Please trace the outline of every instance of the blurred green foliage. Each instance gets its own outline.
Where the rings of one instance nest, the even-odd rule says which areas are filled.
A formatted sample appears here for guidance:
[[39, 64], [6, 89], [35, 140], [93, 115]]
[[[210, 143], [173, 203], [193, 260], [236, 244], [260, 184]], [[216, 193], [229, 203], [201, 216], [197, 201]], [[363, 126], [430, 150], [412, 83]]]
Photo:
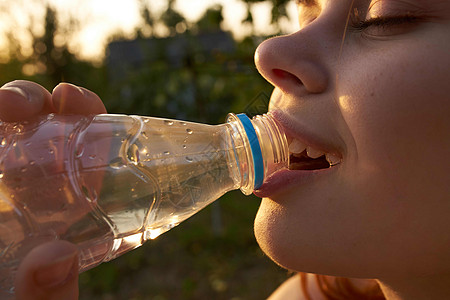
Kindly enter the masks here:
[[[65, 44], [55, 43], [55, 33], [58, 29], [57, 12], [51, 6], [47, 6], [45, 21], [45, 31], [43, 35], [33, 37], [33, 54], [24, 57], [11, 34], [10, 39], [10, 60], [1, 64], [0, 84], [16, 79], [26, 79], [38, 82], [50, 90], [62, 80], [94, 90], [104, 101], [109, 112], [168, 117], [215, 124], [224, 122], [227, 112], [263, 113], [266, 109], [271, 87], [258, 73], [253, 63], [253, 54], [256, 47], [264, 37], [249, 36], [241, 41], [232, 41], [232, 51], [211, 51], [206, 53], [199, 50], [196, 38], [203, 33], [220, 32], [220, 25], [223, 19], [221, 6], [211, 7], [196, 24], [188, 24], [181, 13], [173, 9], [174, 1], [169, 0], [167, 10], [160, 16], [156, 16], [151, 12], [147, 1], [140, 0], [141, 14], [145, 24], [136, 33], [138, 43], [154, 39], [162, 49], [146, 52], [145, 47], [141, 48], [144, 54], [138, 65], [126, 69], [118, 75], [106, 56], [105, 61], [101, 64], [78, 60]], [[82, 274], [80, 278], [81, 299], [264, 299], [289, 275], [281, 269], [262, 254], [253, 235], [253, 222], [259, 203], [256, 197], [245, 197], [238, 191], [226, 195], [219, 201], [164, 235], [121, 257]], [[187, 41], [182, 58], [175, 64], [165, 54], [164, 44], [181, 38]], [[286, 16], [286, 0], [265, 0], [273, 4], [272, 22], [276, 23]], [[153, 27], [162, 22], [168, 29], [169, 37], [155, 39]], [[262, 0], [245, 0], [248, 10], [247, 18], [243, 22], [252, 23], [251, 5]], [[127, 42], [122, 38], [111, 40], [112, 43]], [[162, 54], [155, 59], [155, 51]]]
[[[228, 111], [243, 112], [255, 97], [263, 92], [269, 94], [272, 87], [257, 73], [252, 57], [246, 52], [249, 47], [248, 43], [253, 43], [250, 39], [235, 45], [237, 49], [232, 53], [214, 52], [210, 58], [200, 51], [195, 51], [196, 44], [191, 41], [187, 46], [186, 52], [190, 54], [182, 60], [175, 68], [168, 59], [145, 61], [138, 68], [126, 71], [126, 74], [115, 80], [115, 84], [110, 87], [106, 102], [107, 106], [111, 111], [119, 113], [132, 113], [144, 115], [161, 116], [210, 123], [223, 122]], [[188, 32], [182, 35], [188, 39], [193, 38]]]

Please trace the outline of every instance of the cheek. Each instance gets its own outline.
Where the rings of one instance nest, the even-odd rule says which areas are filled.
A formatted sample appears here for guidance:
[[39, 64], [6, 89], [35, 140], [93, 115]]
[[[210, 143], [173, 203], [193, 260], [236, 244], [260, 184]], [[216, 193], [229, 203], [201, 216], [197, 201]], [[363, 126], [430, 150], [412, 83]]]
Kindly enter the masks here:
[[[375, 61], [377, 64], [351, 69], [370, 70], [342, 78], [339, 88], [339, 103], [342, 113], [354, 140], [355, 148], [349, 152], [359, 172], [373, 175], [374, 179], [378, 178], [388, 186], [392, 185], [403, 186], [403, 191], [408, 190], [417, 196], [430, 197], [430, 192], [435, 192], [437, 196], [449, 191], [445, 182], [448, 178], [447, 170], [450, 166], [450, 161], [447, 157], [450, 150], [450, 89], [448, 84], [444, 84], [445, 80], [437, 80], [441, 78], [449, 78], [450, 74], [448, 70], [432, 64], [426, 65], [418, 63], [414, 57], [409, 57], [403, 54], [387, 56], [385, 62], [367, 57], [367, 61]], [[402, 56], [404, 59], [391, 59]]]
[[[339, 105], [355, 145], [349, 152], [347, 177], [354, 187], [355, 197], [366, 197], [388, 226], [384, 232], [389, 238], [389, 247], [402, 255], [394, 256], [406, 271], [409, 261], [430, 258], [429, 262], [438, 260], [443, 257], [435, 253], [449, 253], [448, 234], [441, 228], [449, 228], [450, 222], [448, 215], [450, 204], [447, 197], [450, 193], [449, 176], [450, 160], [448, 156], [450, 152], [450, 86], [447, 79], [450, 78], [449, 61], [436, 61], [430, 60], [425, 64], [420, 63], [419, 56], [404, 52], [388, 55], [382, 59], [366, 56], [364, 66], [357, 67], [351, 66], [352, 70], [362, 70], [358, 73], [343, 73], [338, 90]], [[397, 212], [389, 215], [388, 210]], [[417, 236], [423, 237], [419, 242]], [[371, 65], [367, 62], [377, 62]]]

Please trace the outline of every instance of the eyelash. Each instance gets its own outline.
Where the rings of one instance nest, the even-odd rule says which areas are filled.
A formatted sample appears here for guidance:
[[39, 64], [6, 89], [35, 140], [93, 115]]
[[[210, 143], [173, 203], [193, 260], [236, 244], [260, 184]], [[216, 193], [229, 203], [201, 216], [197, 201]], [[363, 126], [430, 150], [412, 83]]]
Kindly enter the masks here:
[[381, 17], [377, 17], [365, 20], [358, 19], [358, 17], [356, 17], [352, 20], [351, 25], [352, 29], [359, 31], [363, 31], [371, 27], [378, 27], [382, 29], [386, 29], [394, 26], [412, 24], [416, 23], [422, 19], [418, 16], [408, 15], [400, 15], [402, 16]]

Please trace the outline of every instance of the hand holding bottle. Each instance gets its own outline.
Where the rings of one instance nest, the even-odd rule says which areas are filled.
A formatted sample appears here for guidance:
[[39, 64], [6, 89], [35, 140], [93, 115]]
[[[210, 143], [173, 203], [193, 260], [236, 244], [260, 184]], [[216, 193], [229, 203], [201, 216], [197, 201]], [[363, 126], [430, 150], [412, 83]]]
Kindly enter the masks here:
[[[35, 299], [78, 299], [78, 268], [77, 247], [65, 241], [53, 241], [39, 246], [32, 250], [21, 263], [16, 278], [16, 296], [18, 300]], [[0, 90], [0, 119], [7, 122], [24, 121], [37, 116], [51, 113], [66, 114], [96, 114], [105, 113], [106, 109], [98, 96], [88, 90], [64, 83], [57, 86], [51, 94], [39, 84], [26, 81], [14, 81], [4, 85]]]
[[[106, 111], [96, 94], [69, 84], [60, 84], [51, 95], [40, 86], [29, 82], [17, 81], [4, 86], [2, 92], [4, 112], [0, 138], [1, 189], [0, 198], [0, 245], [3, 249], [0, 258], [0, 296], [7, 297], [12, 295], [16, 286], [19, 299], [30, 292], [35, 299], [38, 293], [30, 285], [60, 286], [67, 284], [66, 278], [74, 278], [74, 271], [82, 272], [114, 258], [139, 246], [176, 226], [229, 191], [239, 188], [246, 196], [262, 185], [265, 179], [276, 171], [287, 167], [289, 158], [286, 136], [272, 115], [255, 116], [251, 121], [245, 114], [230, 114], [225, 124], [211, 125], [151, 117], [98, 114]], [[57, 239], [77, 244], [77, 258], [70, 243], [54, 243]], [[37, 257], [54, 261], [48, 265]], [[13, 114], [5, 113], [12, 110]]]

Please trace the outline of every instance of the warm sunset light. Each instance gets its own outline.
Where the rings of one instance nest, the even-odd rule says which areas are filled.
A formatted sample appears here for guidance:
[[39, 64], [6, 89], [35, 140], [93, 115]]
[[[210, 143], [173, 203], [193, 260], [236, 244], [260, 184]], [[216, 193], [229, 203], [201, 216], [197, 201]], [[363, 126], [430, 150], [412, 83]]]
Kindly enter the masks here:
[[[70, 48], [81, 58], [97, 60], [104, 56], [104, 48], [111, 36], [119, 34], [126, 37], [131, 37], [142, 24], [142, 19], [139, 11], [141, 2], [149, 3], [150, 1], [92, 0], [80, 0], [76, 1], [62, 0], [48, 0], [47, 3], [57, 11], [59, 24], [67, 24], [71, 22], [76, 24], [74, 32], [65, 32], [54, 37], [61, 43], [67, 42]], [[30, 40], [29, 30], [38, 34], [43, 32], [42, 20], [45, 14], [45, 4], [37, 0], [22, 0], [14, 1], [0, 0], [0, 58], [0, 63], [7, 55], [7, 34], [13, 34], [14, 38], [23, 47], [24, 55], [29, 55], [32, 50], [29, 46]], [[239, 0], [191, 0], [187, 1], [175, 1], [174, 8], [182, 13], [188, 22], [196, 22], [208, 8], [214, 5], [223, 5], [224, 21], [222, 25], [224, 30], [232, 31], [235, 37], [240, 38], [250, 33], [250, 27], [242, 25], [242, 21], [246, 16], [246, 4]], [[258, 15], [254, 23], [255, 34], [264, 35], [273, 33], [274, 29], [270, 22], [270, 3], [262, 2], [253, 5], [252, 11], [254, 15]], [[289, 4], [290, 22], [284, 20], [281, 25], [285, 31], [292, 31], [295, 27], [295, 12], [294, 3]], [[151, 0], [150, 11], [155, 15], [161, 14], [167, 7], [167, 0]], [[164, 29], [156, 27], [161, 36], [165, 34]]]

